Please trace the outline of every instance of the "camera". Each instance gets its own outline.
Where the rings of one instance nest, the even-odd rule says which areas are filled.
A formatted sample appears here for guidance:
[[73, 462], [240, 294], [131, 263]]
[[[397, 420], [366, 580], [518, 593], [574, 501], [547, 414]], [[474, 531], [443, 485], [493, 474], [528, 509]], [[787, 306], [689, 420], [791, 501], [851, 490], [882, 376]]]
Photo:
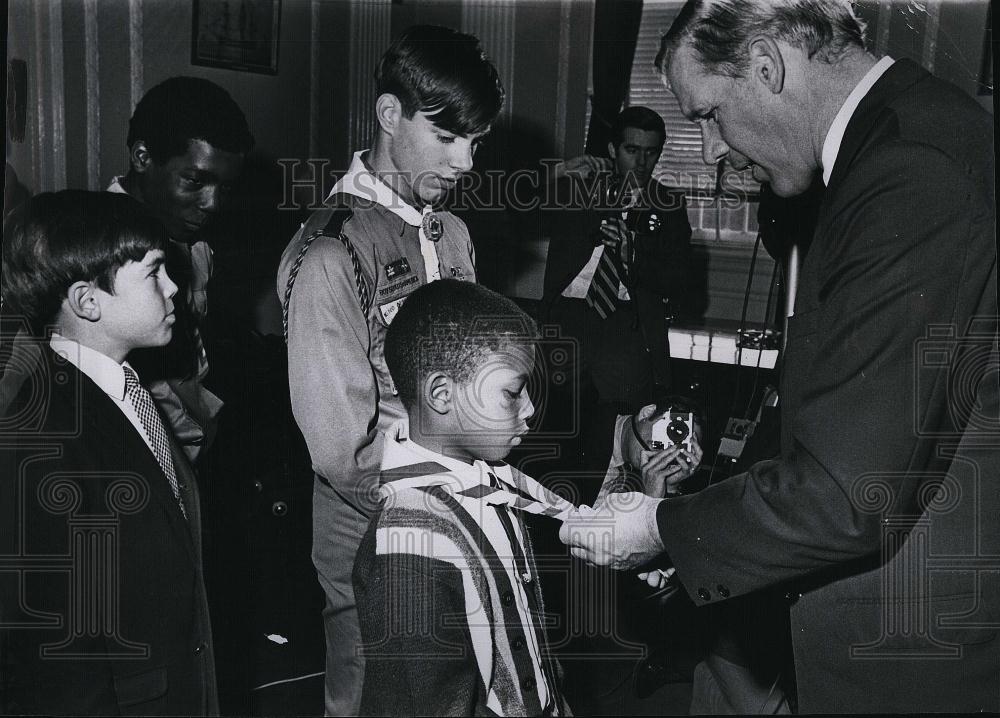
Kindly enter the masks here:
[[694, 431], [694, 418], [693, 413], [671, 412], [666, 413], [652, 425], [650, 447], [655, 450], [662, 450], [675, 445], [682, 445], [688, 452], [693, 451]]

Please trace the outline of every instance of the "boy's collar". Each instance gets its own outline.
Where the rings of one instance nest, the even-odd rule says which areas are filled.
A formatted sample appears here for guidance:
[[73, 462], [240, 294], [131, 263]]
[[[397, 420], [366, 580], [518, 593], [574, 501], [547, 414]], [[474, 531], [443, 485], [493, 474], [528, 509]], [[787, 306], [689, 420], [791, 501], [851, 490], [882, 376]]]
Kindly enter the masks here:
[[124, 401], [125, 385], [124, 366], [129, 366], [127, 362], [120, 364], [106, 355], [74, 340], [62, 336], [53, 332], [49, 344], [53, 351], [63, 357], [93, 381], [107, 394], [118, 401]]
[[[379, 204], [403, 219], [408, 225], [420, 227], [423, 219], [423, 213], [405, 201], [387, 184], [376, 176], [366, 164], [364, 157], [370, 150], [363, 150], [355, 153], [348, 171], [335, 185], [328, 196], [327, 200], [338, 194], [347, 194]], [[429, 205], [424, 211], [429, 211]]]

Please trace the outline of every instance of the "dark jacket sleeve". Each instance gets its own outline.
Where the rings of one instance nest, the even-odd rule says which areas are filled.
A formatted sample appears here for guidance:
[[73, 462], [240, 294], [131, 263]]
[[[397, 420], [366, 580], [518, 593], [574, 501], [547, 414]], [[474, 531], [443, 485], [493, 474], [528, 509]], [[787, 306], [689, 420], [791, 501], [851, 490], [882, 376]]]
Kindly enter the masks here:
[[[756, 464], [750, 471], [688, 497], [661, 503], [658, 522], [664, 545], [690, 595], [723, 593], [734, 596], [879, 552], [883, 512], [917, 514], [924, 483], [947, 470], [934, 439], [943, 432], [959, 438], [964, 427], [953, 423], [946, 370], [920, 363], [918, 353], [930, 327], [953, 327], [964, 333], [969, 316], [996, 315], [996, 257], [993, 204], [959, 163], [927, 145], [897, 141], [879, 143], [858, 159], [840, 186], [831, 190], [804, 268], [795, 315], [790, 323], [782, 387], [782, 459]], [[987, 374], [978, 389], [996, 392]]]

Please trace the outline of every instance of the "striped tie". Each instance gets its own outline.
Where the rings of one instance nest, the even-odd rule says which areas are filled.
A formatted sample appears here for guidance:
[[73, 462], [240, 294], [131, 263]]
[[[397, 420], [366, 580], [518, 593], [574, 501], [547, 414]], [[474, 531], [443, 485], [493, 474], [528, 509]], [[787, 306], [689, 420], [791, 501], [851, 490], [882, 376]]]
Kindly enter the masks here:
[[606, 319], [610, 314], [616, 311], [619, 286], [621, 282], [618, 264], [610, 248], [605, 246], [586, 296], [587, 303], [599, 314], [602, 319]]
[[179, 484], [176, 475], [168, 438], [162, 422], [149, 393], [139, 382], [136, 374], [129, 366], [123, 366], [125, 378], [126, 394], [138, 416], [153, 449], [154, 456], [167, 478], [174, 496], [178, 503], [182, 514], [187, 518], [185, 509], [180, 496]]

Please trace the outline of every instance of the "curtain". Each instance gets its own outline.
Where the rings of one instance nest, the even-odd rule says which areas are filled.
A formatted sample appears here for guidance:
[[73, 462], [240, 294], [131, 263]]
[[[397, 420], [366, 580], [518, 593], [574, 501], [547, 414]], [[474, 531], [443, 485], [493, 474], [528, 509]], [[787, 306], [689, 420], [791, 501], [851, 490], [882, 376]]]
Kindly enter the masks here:
[[622, 109], [626, 98], [642, 13], [643, 0], [596, 0], [594, 16], [593, 78], [593, 94], [591, 98], [591, 115], [587, 136], [586, 153], [607, 157], [607, 145], [611, 138], [611, 124]]

